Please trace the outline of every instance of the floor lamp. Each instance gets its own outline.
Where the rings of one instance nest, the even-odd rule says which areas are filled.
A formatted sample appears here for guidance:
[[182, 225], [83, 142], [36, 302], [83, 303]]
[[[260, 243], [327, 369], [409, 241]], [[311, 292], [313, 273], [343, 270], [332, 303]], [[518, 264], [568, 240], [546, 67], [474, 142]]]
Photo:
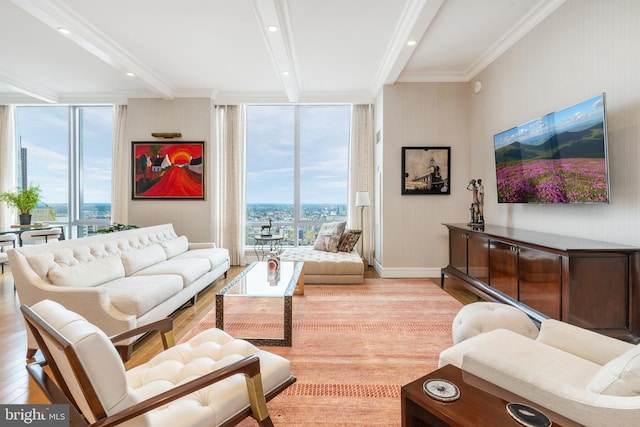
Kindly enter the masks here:
[[369, 265], [364, 255], [364, 242], [365, 230], [363, 216], [364, 208], [370, 206], [370, 199], [368, 191], [358, 191], [356, 194], [356, 199], [355, 206], [360, 208], [360, 224], [362, 232], [361, 235], [361, 247], [360, 254], [363, 261], [366, 267]]

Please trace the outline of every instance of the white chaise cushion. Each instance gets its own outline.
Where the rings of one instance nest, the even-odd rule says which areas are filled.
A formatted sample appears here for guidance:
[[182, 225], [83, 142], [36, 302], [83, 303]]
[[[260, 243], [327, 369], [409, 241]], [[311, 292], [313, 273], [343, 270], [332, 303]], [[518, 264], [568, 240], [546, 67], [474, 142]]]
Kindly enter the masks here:
[[125, 270], [126, 276], [129, 276], [143, 269], [158, 263], [162, 261], [166, 260], [166, 254], [163, 248], [158, 244], [152, 244], [152, 245], [138, 249], [134, 249], [122, 252], [121, 257]]
[[160, 243], [166, 254], [167, 259], [175, 256], [185, 252], [189, 249], [189, 245], [188, 238], [184, 236], [177, 237], [179, 238], [164, 241]]
[[[268, 392], [289, 379], [291, 374], [290, 362], [282, 357], [259, 349], [247, 341], [235, 339], [219, 329], [211, 328], [202, 332], [185, 342], [177, 345], [159, 354], [146, 363], [130, 369], [126, 374], [128, 384], [143, 399], [171, 389], [180, 384], [228, 365], [251, 355], [259, 356], [264, 391]], [[219, 425], [249, 406], [245, 378], [240, 375], [235, 375], [225, 380], [188, 395], [181, 399], [153, 411], [149, 414], [153, 426], [176, 426], [185, 425], [184, 419], [189, 419], [189, 425]]]
[[123, 264], [119, 257], [115, 255], [95, 259], [90, 262], [79, 263], [71, 266], [54, 268], [49, 271], [49, 279], [52, 284], [60, 286], [79, 287], [93, 287], [125, 276], [125, 272]]
[[637, 345], [632, 349], [612, 360], [602, 367], [593, 377], [588, 385], [588, 389], [593, 392], [601, 394], [620, 396], [636, 396], [640, 395], [640, 345]]
[[148, 277], [142, 276], [134, 276], [126, 277], [108, 282], [100, 286], [101, 289], [106, 289], [112, 304], [119, 310], [127, 314], [131, 314], [139, 317], [173, 296], [183, 289], [182, 277], [178, 275], [156, 275], [152, 280]]

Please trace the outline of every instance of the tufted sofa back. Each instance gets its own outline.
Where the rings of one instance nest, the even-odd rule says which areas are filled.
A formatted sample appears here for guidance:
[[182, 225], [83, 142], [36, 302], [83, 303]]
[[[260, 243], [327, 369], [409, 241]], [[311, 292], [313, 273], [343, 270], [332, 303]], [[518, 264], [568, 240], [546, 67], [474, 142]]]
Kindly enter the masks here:
[[38, 245], [18, 248], [14, 250], [24, 256], [34, 273], [45, 282], [53, 285], [77, 287], [91, 287], [129, 275], [147, 266], [161, 261], [167, 258], [167, 242], [182, 241], [186, 242], [186, 238], [179, 239], [171, 223], [112, 233], [102, 234], [50, 243], [46, 245]]

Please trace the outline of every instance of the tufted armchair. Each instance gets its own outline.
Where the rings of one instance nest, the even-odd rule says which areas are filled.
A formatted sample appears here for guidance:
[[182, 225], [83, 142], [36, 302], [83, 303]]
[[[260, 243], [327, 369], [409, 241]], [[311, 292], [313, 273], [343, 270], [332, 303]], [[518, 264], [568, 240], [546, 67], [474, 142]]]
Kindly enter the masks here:
[[[113, 343], [132, 334], [140, 334], [140, 330], [130, 331], [109, 339], [104, 332], [77, 314], [50, 300], [44, 300], [30, 307], [24, 305], [20, 308], [44, 356], [44, 360], [27, 365], [29, 372], [53, 403], [69, 404], [71, 425], [90, 425], [109, 426], [122, 424], [128, 427], [222, 426], [233, 425], [250, 415], [262, 426], [273, 426], [265, 403], [297, 380], [290, 374], [290, 362], [279, 356], [259, 349], [246, 341], [233, 338], [223, 331], [214, 328], [204, 331], [185, 342], [174, 346], [170, 318], [145, 328], [161, 327], [165, 350], [146, 363], [126, 371]], [[47, 364], [50, 369], [42, 369]]]

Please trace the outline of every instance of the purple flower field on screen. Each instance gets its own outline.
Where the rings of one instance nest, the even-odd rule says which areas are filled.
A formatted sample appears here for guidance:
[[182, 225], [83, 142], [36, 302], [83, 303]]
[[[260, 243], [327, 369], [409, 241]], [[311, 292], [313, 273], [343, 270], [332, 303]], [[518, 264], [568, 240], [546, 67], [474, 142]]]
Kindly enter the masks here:
[[575, 158], [559, 160], [536, 160], [515, 164], [497, 164], [497, 181], [499, 202], [513, 203], [524, 202], [554, 203], [607, 202], [606, 167], [605, 159]]

